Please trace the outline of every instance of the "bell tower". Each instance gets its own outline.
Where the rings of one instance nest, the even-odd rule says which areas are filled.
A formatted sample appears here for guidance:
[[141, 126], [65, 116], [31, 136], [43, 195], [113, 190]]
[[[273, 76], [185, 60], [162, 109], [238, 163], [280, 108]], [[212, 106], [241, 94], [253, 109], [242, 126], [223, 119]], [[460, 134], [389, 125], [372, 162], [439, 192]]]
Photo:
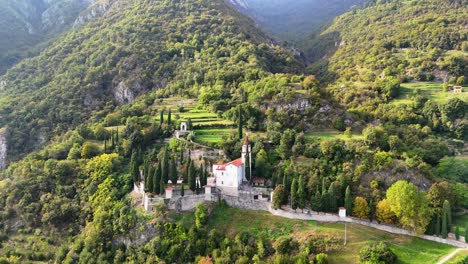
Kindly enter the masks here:
[[248, 134], [248, 132], [245, 137], [244, 142], [242, 146], [242, 150], [241, 152], [242, 156], [243, 170], [244, 168], [243, 175], [243, 181], [247, 181], [248, 180], [246, 177], [246, 173], [247, 161], [248, 163], [249, 175], [251, 175], [251, 158], [252, 160], [251, 153], [251, 147], [249, 143]]

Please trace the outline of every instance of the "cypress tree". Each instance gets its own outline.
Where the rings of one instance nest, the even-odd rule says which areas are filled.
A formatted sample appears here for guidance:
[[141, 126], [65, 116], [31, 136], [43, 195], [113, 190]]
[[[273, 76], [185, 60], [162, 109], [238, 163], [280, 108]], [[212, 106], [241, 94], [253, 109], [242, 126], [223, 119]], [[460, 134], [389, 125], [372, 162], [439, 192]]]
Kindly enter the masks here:
[[160, 115], [160, 125], [162, 125], [164, 121], [164, 110], [161, 110]]
[[322, 194], [325, 193], [326, 193], [325, 180], [325, 178], [322, 178]]
[[189, 167], [188, 173], [188, 177], [189, 187], [192, 192], [195, 192], [196, 188], [196, 169], [194, 165], [193, 161], [191, 161]]
[[185, 189], [184, 184], [182, 184], [181, 189], [181, 196], [183, 197], [185, 195], [184, 190]]
[[136, 151], [132, 151], [131, 159], [130, 163], [130, 167], [134, 182], [139, 182], [140, 180], [139, 168], [139, 164], [137, 155], [138, 155]]
[[154, 188], [153, 186], [154, 191], [156, 194], [160, 194], [162, 177], [161, 168], [161, 161], [160, 163], [159, 161], [158, 166], [154, 174], [154, 178], [153, 180]]
[[200, 192], [200, 186], [198, 180], [196, 183], [196, 194], [198, 195]]
[[161, 177], [160, 188], [160, 195], [163, 195], [165, 192], [165, 184], [163, 179]]
[[205, 166], [202, 167], [202, 172], [200, 176], [200, 186], [202, 187], [207, 185], [207, 171]]
[[323, 179], [322, 190], [321, 199], [322, 205], [321, 207], [324, 212], [329, 212], [330, 208], [329, 205], [330, 199], [329, 201], [327, 190], [326, 190], [324, 181]]
[[184, 148], [181, 148], [180, 153], [180, 164], [183, 164], [184, 158]]
[[447, 238], [448, 232], [447, 222], [448, 220], [448, 216], [445, 210], [443, 210], [442, 217], [442, 229], [441, 234], [443, 239]]
[[111, 151], [114, 150], [115, 146], [115, 140], [114, 131], [112, 131], [111, 134]]
[[286, 172], [283, 177], [283, 185], [284, 185], [286, 190], [289, 191], [290, 189], [289, 182]]
[[241, 108], [239, 105], [238, 112], [238, 133], [239, 139], [242, 139], [243, 137], [243, 127], [242, 129], [243, 123], [241, 109]]
[[164, 148], [162, 151], [162, 167], [161, 165], [162, 173], [162, 179], [165, 184], [167, 184], [169, 179], [169, 153], [167, 148]]
[[318, 212], [322, 210], [322, 197], [320, 191], [319, 193], [318, 185], [315, 193], [316, 194], [312, 196], [311, 201], [311, 210]]
[[345, 192], [345, 203], [346, 213], [347, 215], [351, 215], [352, 211], [352, 199], [350, 191], [350, 187], [348, 185]]
[[450, 227], [452, 223], [452, 219], [451, 208], [450, 202], [447, 200], [445, 200], [443, 204], [443, 211], [445, 211], [447, 215], [447, 223], [448, 227]]
[[149, 165], [148, 173], [147, 177], [146, 186], [145, 186], [150, 193], [154, 193], [154, 169], [152, 165], [150, 163]]
[[456, 240], [459, 240], [460, 234], [459, 228], [457, 225], [455, 229], [455, 234]]
[[437, 215], [437, 218], [435, 230], [436, 236], [439, 237], [440, 235], [440, 228], [441, 226], [440, 217], [441, 219], [440, 215]]
[[171, 125], [171, 110], [168, 111], [168, 116], [167, 121], [168, 125]]
[[306, 194], [304, 181], [302, 175], [299, 178], [298, 185], [298, 189], [297, 193], [298, 199], [298, 207], [303, 210], [305, 208], [306, 202]]
[[191, 130], [192, 128], [192, 122], [191, 118], [187, 118], [187, 130]]
[[117, 126], [116, 130], [115, 143], [118, 144], [119, 140], [119, 131]]
[[337, 202], [334, 185], [334, 182], [332, 182], [329, 187], [328, 193], [329, 203], [329, 210], [334, 213], [335, 213], [338, 211]]
[[445, 238], [447, 237], [446, 233], [445, 236], [444, 238], [444, 219], [445, 221], [445, 230], [447, 234], [450, 230], [451, 222], [452, 218], [451, 215], [451, 211], [450, 204], [448, 200], [444, 200], [443, 204], [442, 213], [442, 235], [444, 239]]
[[291, 202], [291, 208], [295, 211], [296, 211], [298, 203], [297, 198], [297, 183], [296, 179], [293, 179], [291, 186], [290, 196]]
[[107, 153], [107, 139], [104, 139], [104, 153]]
[[374, 217], [375, 211], [374, 205], [373, 202], [372, 198], [369, 202], [369, 210], [370, 208], [369, 217], [369, 221], [372, 222]]
[[172, 183], [175, 185], [177, 184], [178, 177], [177, 174], [176, 162], [176, 158], [175, 157], [171, 159], [170, 174], [170, 178]]

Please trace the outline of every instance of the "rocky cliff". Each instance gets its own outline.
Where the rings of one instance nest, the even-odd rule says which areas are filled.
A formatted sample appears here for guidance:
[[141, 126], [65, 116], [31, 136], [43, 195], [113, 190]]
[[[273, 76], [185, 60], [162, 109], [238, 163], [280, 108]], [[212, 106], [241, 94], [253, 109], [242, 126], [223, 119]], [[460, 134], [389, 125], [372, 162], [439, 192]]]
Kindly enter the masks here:
[[5, 132], [0, 129], [0, 170], [4, 168], [6, 164], [7, 154], [7, 142]]

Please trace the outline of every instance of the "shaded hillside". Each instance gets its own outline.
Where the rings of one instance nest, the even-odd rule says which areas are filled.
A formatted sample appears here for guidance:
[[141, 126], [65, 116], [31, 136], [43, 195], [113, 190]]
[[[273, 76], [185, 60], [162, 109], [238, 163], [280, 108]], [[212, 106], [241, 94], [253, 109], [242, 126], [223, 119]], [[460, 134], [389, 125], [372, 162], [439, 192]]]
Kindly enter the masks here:
[[136, 0], [115, 2], [103, 16], [63, 36], [38, 56], [21, 62], [2, 77], [0, 89], [0, 127], [7, 127], [10, 156], [14, 158], [47, 141], [51, 135], [61, 133], [81, 123], [94, 111], [131, 101], [138, 95], [148, 91], [164, 88], [159, 94], [198, 95], [199, 85], [223, 84], [225, 97], [244, 80], [255, 80], [270, 72], [301, 72], [302, 64], [281, 47], [275, 45], [247, 19], [222, 1], [169, 1], [151, 2]]
[[282, 0], [230, 0], [236, 7], [253, 17], [259, 22], [259, 24], [269, 32], [280, 38], [291, 41], [300, 41], [306, 38], [328, 21], [345, 12], [356, 5], [362, 4], [366, 0], [334, 0], [330, 1], [310, 0], [300, 0], [296, 1]]
[[93, 0], [54, 0], [50, 1], [38, 0], [0, 0], [0, 74], [4, 73], [11, 66], [22, 58], [29, 56], [45, 45], [39, 45], [67, 29], [71, 26], [81, 11], [83, 11]]

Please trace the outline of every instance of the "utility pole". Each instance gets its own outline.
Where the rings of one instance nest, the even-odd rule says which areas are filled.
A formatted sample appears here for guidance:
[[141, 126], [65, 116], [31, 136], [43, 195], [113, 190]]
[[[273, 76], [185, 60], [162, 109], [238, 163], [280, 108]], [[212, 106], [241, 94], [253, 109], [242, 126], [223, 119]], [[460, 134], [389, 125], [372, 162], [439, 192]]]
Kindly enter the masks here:
[[347, 225], [345, 221], [345, 232], [344, 245], [346, 245], [347, 241]]

